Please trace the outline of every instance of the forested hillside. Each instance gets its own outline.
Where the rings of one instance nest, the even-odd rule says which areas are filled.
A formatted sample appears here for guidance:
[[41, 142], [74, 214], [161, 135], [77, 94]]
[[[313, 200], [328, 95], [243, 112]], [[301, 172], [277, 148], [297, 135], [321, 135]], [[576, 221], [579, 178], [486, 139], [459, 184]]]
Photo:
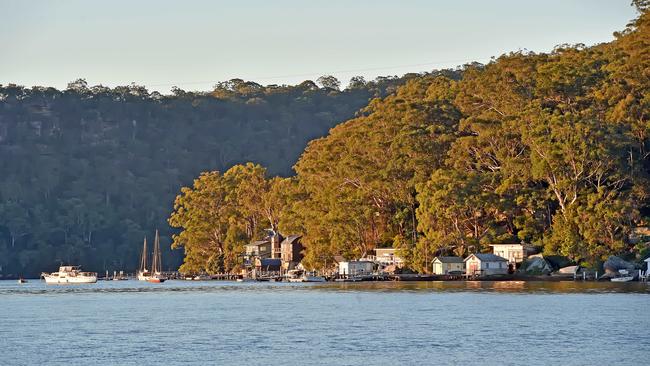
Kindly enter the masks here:
[[460, 80], [442, 75], [428, 75], [410, 80], [393, 95], [374, 99], [358, 116], [333, 128], [327, 137], [311, 141], [295, 167], [296, 177], [271, 179], [260, 165], [237, 166], [223, 174], [217, 172], [205, 173], [179, 195], [169, 223], [182, 230], [172, 244], [186, 249], [183, 271], [229, 271], [238, 268], [242, 244], [261, 235], [260, 227], [278, 226], [282, 232], [303, 234], [307, 267], [322, 268], [337, 255], [356, 259], [376, 247], [393, 246], [399, 249], [411, 268], [426, 273], [435, 254], [463, 255], [489, 250], [488, 243], [525, 241], [541, 248], [546, 254], [561, 255], [587, 266], [594, 266], [609, 255], [617, 254], [637, 260], [650, 255], [648, 247], [628, 240], [633, 227], [647, 224], [650, 120], [650, 18], [647, 2], [637, 1], [640, 16], [611, 42], [590, 47], [582, 45], [560, 45], [551, 53], [516, 52], [499, 57], [486, 65], [467, 65]]
[[180, 251], [170, 252], [170, 229], [166, 221], [178, 190], [203, 170], [224, 170], [235, 164], [250, 161], [265, 165], [273, 175], [288, 175], [309, 140], [325, 135], [330, 128], [351, 117], [372, 98], [388, 95], [406, 80], [419, 75], [414, 74], [401, 77], [379, 78], [368, 83], [359, 77], [353, 78], [347, 89], [340, 91], [338, 79], [326, 77], [292, 86], [265, 86], [237, 79], [217, 84], [212, 92], [187, 92], [174, 87], [172, 95], [162, 95], [136, 85], [116, 87], [90, 86], [82, 79], [70, 83], [66, 91], [42, 87], [0, 86], [0, 275], [31, 275], [54, 269], [61, 261], [81, 265], [90, 270], [135, 270], [143, 236], [152, 236], [155, 228], [161, 229], [165, 269], [178, 267], [183, 256]]

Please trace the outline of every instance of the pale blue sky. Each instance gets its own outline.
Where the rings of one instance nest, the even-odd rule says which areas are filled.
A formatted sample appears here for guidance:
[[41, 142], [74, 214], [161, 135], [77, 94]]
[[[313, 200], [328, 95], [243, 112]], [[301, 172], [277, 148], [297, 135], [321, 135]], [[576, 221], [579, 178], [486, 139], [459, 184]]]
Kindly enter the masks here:
[[487, 62], [491, 56], [521, 49], [544, 52], [561, 43], [584, 43], [588, 45], [612, 40], [614, 31], [623, 29], [636, 15], [628, 0], [544, 0], [534, 1], [512, 0], [473, 1], [467, 0], [431, 1], [336, 0], [318, 1], [296, 0], [184, 1], [149, 0], [62, 1], [0, 0], [0, 83], [64, 87], [70, 81], [83, 76], [90, 84], [125, 85], [135, 82], [167, 94], [173, 84], [187, 90], [209, 90], [216, 82], [237, 77], [265, 84], [289, 84], [331, 73], [346, 83], [352, 75], [362, 75], [369, 79], [382, 75], [396, 75], [454, 66], [472, 61]]

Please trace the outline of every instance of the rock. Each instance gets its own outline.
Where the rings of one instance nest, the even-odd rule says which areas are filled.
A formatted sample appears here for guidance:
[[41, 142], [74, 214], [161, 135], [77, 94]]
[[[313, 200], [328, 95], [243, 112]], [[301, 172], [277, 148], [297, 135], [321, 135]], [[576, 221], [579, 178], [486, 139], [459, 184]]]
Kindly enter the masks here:
[[580, 266], [574, 265], [576, 266], [567, 266], [559, 269], [558, 272], [558, 273], [563, 274], [575, 274], [579, 272]]
[[550, 256], [546, 256], [545, 259], [551, 266], [554, 269], [558, 269], [564, 267], [569, 266], [573, 264], [569, 258], [562, 256], [556, 255], [552, 255]]
[[548, 274], [552, 272], [552, 268], [551, 267], [541, 254], [537, 255], [530, 256], [526, 261], [522, 267], [523, 271], [527, 274]]
[[618, 273], [620, 269], [624, 269], [631, 272], [635, 270], [635, 265], [620, 258], [616, 256], [610, 256], [603, 265], [604, 269], [606, 273]]

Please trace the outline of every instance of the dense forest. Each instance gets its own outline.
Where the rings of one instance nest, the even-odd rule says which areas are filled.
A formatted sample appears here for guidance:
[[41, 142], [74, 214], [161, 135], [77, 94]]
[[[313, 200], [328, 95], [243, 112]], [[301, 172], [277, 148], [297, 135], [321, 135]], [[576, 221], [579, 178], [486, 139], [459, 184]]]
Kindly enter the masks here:
[[486, 65], [468, 65], [461, 70], [461, 78], [445, 74], [430, 74], [410, 79], [394, 93], [375, 98], [353, 118], [331, 129], [327, 136], [311, 141], [294, 167], [296, 175], [284, 178], [275, 177], [275, 166], [258, 161], [225, 170], [203, 173], [177, 196], [169, 223], [179, 230], [171, 245], [184, 248], [186, 255], [181, 270], [188, 272], [214, 272], [238, 270], [243, 243], [259, 238], [268, 227], [302, 235], [306, 250], [305, 266], [321, 269], [337, 255], [357, 259], [376, 247], [396, 247], [412, 269], [426, 273], [430, 259], [439, 254], [463, 255], [488, 250], [487, 243], [524, 242], [538, 246], [545, 254], [565, 256], [577, 263], [592, 267], [613, 253], [638, 260], [650, 255], [647, 245], [629, 241], [633, 227], [647, 225], [650, 115], [650, 17], [648, 1], [635, 1], [640, 15], [610, 42], [588, 47], [581, 45], [560, 45], [551, 53], [516, 52], [500, 56]]
[[[183, 252], [170, 249], [172, 231], [166, 221], [171, 212], [174, 199], [180, 188], [204, 170], [224, 170], [236, 164], [251, 161], [267, 166], [271, 175], [291, 175], [291, 168], [310, 140], [324, 136], [331, 127], [351, 117], [371, 99], [388, 95], [407, 80], [421, 75], [409, 74], [402, 77], [382, 77], [367, 82], [361, 77], [353, 77], [345, 90], [340, 90], [340, 81], [330, 76], [323, 76], [315, 82], [307, 81], [295, 86], [262, 85], [237, 79], [219, 83], [210, 92], [187, 92], [175, 87], [170, 95], [162, 95], [137, 85], [115, 87], [89, 86], [83, 78], [70, 83], [65, 91], [44, 87], [0, 86], [0, 276], [34, 275], [54, 269], [62, 262], [82, 265], [90, 271], [135, 270], [144, 235], [152, 236], [156, 228], [161, 229], [164, 269], [176, 269], [182, 261]], [[447, 77], [458, 78], [458, 72], [446, 72]]]

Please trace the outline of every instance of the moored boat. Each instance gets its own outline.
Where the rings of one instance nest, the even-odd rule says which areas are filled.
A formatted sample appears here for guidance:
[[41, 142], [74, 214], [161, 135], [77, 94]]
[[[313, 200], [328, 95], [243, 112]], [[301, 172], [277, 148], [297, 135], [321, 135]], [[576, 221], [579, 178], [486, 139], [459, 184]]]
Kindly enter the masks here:
[[325, 277], [321, 276], [305, 274], [304, 276], [303, 274], [303, 282], [326, 282], [326, 281]]
[[166, 281], [167, 279], [162, 273], [162, 261], [159, 240], [159, 235], [158, 230], [156, 230], [155, 237], [154, 245], [154, 249], [152, 257], [152, 268], [151, 270], [152, 274], [147, 280], [148, 282], [155, 283], [161, 283]]
[[619, 275], [615, 277], [611, 278], [611, 282], [629, 282], [633, 280], [634, 276], [630, 274], [629, 274], [627, 270], [619, 270]]
[[286, 279], [290, 282], [326, 282], [325, 277], [316, 275], [315, 273], [308, 273], [301, 270], [289, 270]]
[[45, 280], [47, 284], [72, 284], [95, 283], [97, 282], [97, 272], [82, 272], [80, 266], [60, 266], [59, 271], [50, 273], [42, 273], [41, 275]]
[[236, 279], [236, 282], [257, 282], [257, 280], [252, 278], [240, 278]]
[[21, 276], [18, 280], [19, 285], [20, 284], [27, 283], [27, 280], [22, 277]]
[[147, 268], [147, 259], [148, 255], [147, 250], [147, 241], [145, 236], [143, 244], [143, 248], [141, 256], [140, 267], [138, 271], [136, 276], [137, 280], [141, 281], [145, 281], [149, 279], [151, 276], [151, 274]]
[[154, 274], [147, 279], [148, 282], [153, 283], [161, 283], [166, 281], [166, 277], [163, 276], [159, 274]]

